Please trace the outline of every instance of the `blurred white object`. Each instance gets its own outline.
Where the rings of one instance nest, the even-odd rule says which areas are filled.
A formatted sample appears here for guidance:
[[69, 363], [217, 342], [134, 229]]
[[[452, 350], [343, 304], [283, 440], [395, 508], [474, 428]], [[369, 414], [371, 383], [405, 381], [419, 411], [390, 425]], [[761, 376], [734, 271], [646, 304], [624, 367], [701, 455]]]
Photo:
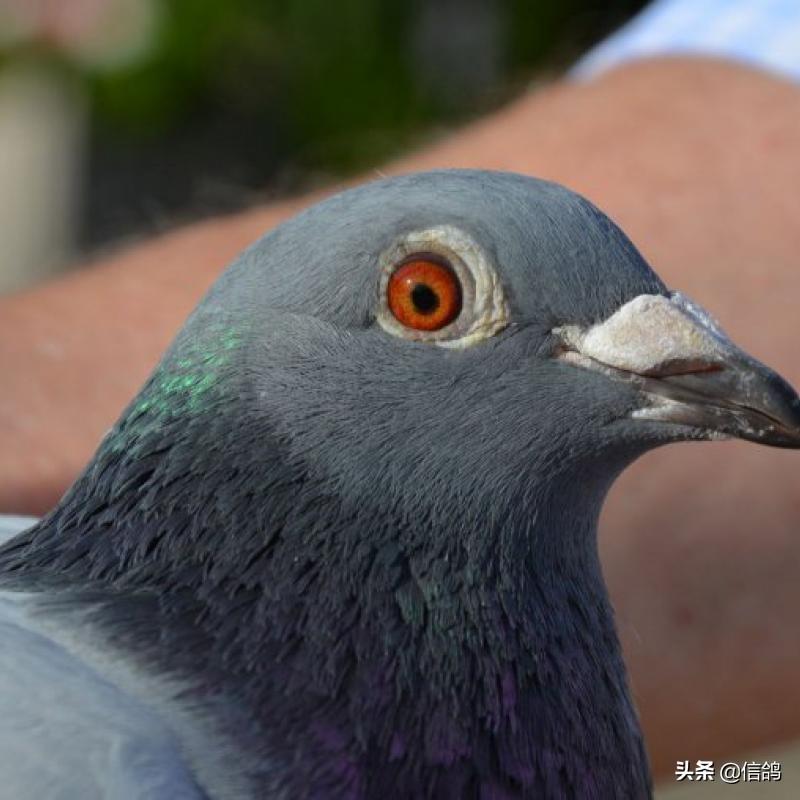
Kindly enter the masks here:
[[0, 292], [21, 288], [57, 272], [75, 257], [87, 123], [87, 101], [79, 85], [43, 62], [39, 69], [24, 59], [14, 60], [14, 54], [32, 44], [44, 52], [55, 52], [84, 71], [111, 70], [142, 58], [154, 41], [162, 5], [155, 0], [0, 0], [0, 49], [12, 54], [0, 69]]
[[0, 291], [22, 288], [54, 273], [74, 258], [86, 130], [86, 105], [79, 87], [48, 70], [18, 66], [0, 70]]
[[572, 77], [588, 79], [628, 61], [663, 56], [711, 56], [740, 62], [800, 81], [800, 0], [656, 0], [625, 25], [582, 57], [571, 71]]

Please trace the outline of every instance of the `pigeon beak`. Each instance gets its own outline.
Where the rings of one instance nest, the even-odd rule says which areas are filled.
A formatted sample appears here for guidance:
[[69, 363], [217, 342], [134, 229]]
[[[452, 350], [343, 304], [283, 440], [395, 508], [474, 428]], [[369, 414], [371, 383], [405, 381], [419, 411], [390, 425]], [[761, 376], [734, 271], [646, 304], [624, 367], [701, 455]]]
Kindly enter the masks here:
[[800, 399], [794, 389], [777, 374], [735, 346], [708, 313], [679, 293], [668, 295], [641, 295], [628, 302], [606, 320], [587, 329], [565, 326], [553, 330], [560, 342], [555, 355], [563, 361], [634, 383], [642, 393], [643, 405], [632, 413], [632, 418], [689, 426], [710, 438], [736, 437], [779, 447], [800, 448]]

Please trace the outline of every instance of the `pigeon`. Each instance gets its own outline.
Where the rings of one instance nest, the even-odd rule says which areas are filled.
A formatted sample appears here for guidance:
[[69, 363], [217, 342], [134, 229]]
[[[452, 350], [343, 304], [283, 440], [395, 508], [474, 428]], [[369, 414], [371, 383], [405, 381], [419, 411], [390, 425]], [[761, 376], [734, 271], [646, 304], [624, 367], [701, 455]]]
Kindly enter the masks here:
[[251, 800], [446, 798], [561, 800], [651, 797], [651, 776], [598, 556], [596, 524], [605, 495], [618, 473], [644, 452], [670, 442], [737, 437], [774, 446], [800, 448], [800, 398], [782, 378], [735, 346], [708, 312], [661, 281], [620, 229], [586, 199], [556, 184], [509, 173], [446, 170], [377, 181], [332, 196], [271, 231], [245, 251], [214, 285], [62, 501], [39, 522], [19, 521], [0, 551], [0, 795], [18, 800], [67, 798]]

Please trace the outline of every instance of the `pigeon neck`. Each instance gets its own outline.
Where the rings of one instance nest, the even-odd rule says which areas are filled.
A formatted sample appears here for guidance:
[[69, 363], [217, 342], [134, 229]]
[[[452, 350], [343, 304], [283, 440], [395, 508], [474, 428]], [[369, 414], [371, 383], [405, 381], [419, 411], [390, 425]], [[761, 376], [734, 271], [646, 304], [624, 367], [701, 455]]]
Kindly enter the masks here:
[[[310, 774], [320, 795], [434, 797], [648, 796], [647, 765], [596, 553], [596, 521], [606, 485], [576, 474], [571, 481], [523, 483], [500, 504], [497, 497], [443, 498], [441, 507], [410, 516], [387, 502], [372, 507], [333, 496], [288, 461], [270, 430], [250, 431], [238, 447], [234, 422], [220, 405], [209, 414], [152, 421], [149, 407], [131, 410], [60, 507], [11, 552], [0, 556], [0, 569], [35, 576], [61, 574], [75, 587], [107, 584], [123, 597], [159, 586], [159, 606], [125, 607], [123, 615], [110, 601], [109, 622], [119, 643], [130, 624], [132, 646], [141, 647], [142, 621], [163, 632], [151, 643], [153, 664], [193, 675], [201, 685], [223, 686], [253, 724], [258, 750], [286, 768], [287, 796], [304, 796]], [[162, 641], [183, 642], [189, 643], [168, 653], [158, 651]], [[231, 446], [218, 452], [211, 449], [227, 439]]]

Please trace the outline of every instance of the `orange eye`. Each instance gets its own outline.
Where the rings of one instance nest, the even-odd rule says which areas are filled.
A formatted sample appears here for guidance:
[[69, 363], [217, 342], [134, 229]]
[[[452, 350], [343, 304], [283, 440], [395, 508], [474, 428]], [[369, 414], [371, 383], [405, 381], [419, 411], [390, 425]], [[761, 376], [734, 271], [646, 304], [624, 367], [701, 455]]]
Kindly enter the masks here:
[[425, 331], [433, 331], [441, 329], [453, 321], [461, 311], [462, 303], [462, 292], [458, 277], [450, 267], [427, 256], [417, 256], [410, 259], [398, 267], [390, 277], [387, 288], [387, 300], [389, 308], [398, 321], [409, 328]]

